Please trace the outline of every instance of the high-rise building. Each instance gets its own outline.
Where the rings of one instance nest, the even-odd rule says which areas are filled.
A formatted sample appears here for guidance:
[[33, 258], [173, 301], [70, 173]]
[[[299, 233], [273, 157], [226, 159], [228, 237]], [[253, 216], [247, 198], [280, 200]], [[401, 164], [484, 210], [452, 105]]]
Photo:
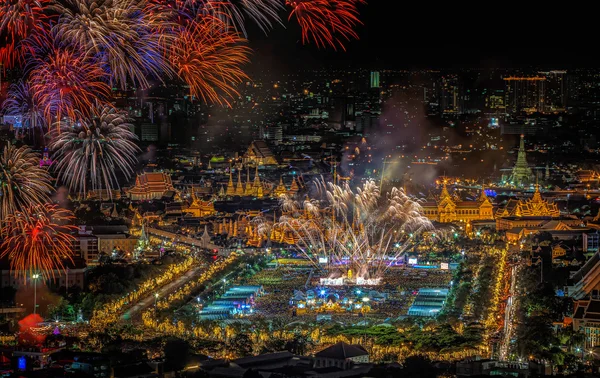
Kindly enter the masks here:
[[370, 88], [379, 88], [380, 86], [380, 73], [377, 71], [372, 71], [370, 74]]
[[541, 83], [544, 85], [544, 112], [560, 112], [565, 110], [567, 101], [567, 81], [566, 77], [567, 73], [566, 71], [555, 70], [541, 73], [539, 73], [547, 79]]
[[155, 142], [159, 140], [159, 128], [157, 124], [153, 123], [142, 123], [141, 126], [141, 135], [140, 140], [143, 142]]
[[527, 112], [525, 113], [542, 112], [545, 110], [544, 100], [545, 100], [544, 90], [546, 78], [542, 76], [524, 77], [519, 77], [511, 76], [503, 78], [505, 85], [505, 104], [507, 113], [512, 114], [510, 113]]
[[442, 115], [457, 114], [461, 114], [463, 107], [463, 100], [461, 96], [458, 76], [452, 75], [448, 75], [441, 78], [440, 86], [439, 90], [440, 90], [439, 100], [440, 112]]

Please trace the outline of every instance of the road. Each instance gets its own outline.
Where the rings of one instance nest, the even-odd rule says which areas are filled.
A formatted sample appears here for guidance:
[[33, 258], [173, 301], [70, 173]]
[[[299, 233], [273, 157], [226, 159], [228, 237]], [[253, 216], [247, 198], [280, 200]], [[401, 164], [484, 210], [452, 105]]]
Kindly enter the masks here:
[[500, 351], [500, 360], [505, 361], [507, 360], [511, 342], [515, 328], [515, 313], [516, 311], [518, 298], [517, 293], [517, 277], [519, 273], [519, 262], [512, 267], [511, 282], [510, 289], [505, 315], [505, 321], [502, 341]]
[[142, 311], [154, 305], [156, 298], [155, 294], [158, 293], [158, 298], [163, 298], [178, 288], [199, 275], [202, 270], [207, 268], [203, 266], [198, 266], [193, 268], [186, 273], [175, 280], [161, 287], [158, 291], [147, 296], [137, 302], [134, 306], [129, 308], [121, 317], [121, 321], [132, 321], [136, 322], [141, 320], [141, 315]]

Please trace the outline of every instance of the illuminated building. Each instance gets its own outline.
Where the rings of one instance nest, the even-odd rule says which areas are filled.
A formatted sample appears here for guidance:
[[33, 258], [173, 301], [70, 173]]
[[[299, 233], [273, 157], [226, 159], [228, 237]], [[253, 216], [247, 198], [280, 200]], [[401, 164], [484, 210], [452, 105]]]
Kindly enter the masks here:
[[380, 72], [376, 71], [372, 71], [370, 74], [370, 88], [379, 88], [380, 86]]
[[441, 78], [439, 101], [440, 110], [441, 114], [458, 114], [462, 113], [463, 107], [463, 100], [460, 93], [460, 88], [457, 76], [449, 75]]
[[567, 231], [571, 231], [578, 227], [581, 222], [577, 219], [565, 218], [560, 218], [560, 212], [556, 204], [548, 202], [541, 197], [538, 184], [536, 188], [532, 199], [520, 200], [511, 199], [502, 207], [497, 210], [495, 215], [496, 221], [496, 229], [500, 231], [505, 230], [507, 239], [512, 242], [516, 242], [526, 235], [537, 232], [541, 230], [554, 231], [560, 230]]
[[283, 182], [282, 176], [281, 178], [280, 176], [280, 181], [276, 188], [274, 189], [273, 193], [273, 197], [277, 197], [276, 198], [282, 195], [287, 194], [287, 190]]
[[472, 220], [482, 220], [493, 219], [493, 206], [483, 188], [478, 199], [474, 201], [455, 201], [447, 190], [446, 183], [444, 180], [442, 191], [437, 201], [430, 201], [422, 204], [423, 213], [429, 220], [445, 223], [462, 221], [463, 222], [468, 222]]
[[229, 174], [229, 179], [226, 191], [226, 195], [228, 196], [232, 196], [235, 195], [235, 189], [233, 183], [232, 176], [232, 172], [230, 167]]
[[496, 212], [496, 218], [517, 217], [515, 218], [530, 217], [553, 217], [555, 218], [560, 216], [560, 212], [556, 204], [547, 201], [542, 199], [539, 189], [539, 185], [536, 185], [535, 191], [531, 199], [521, 200], [510, 199], [506, 204], [506, 205], [500, 208]]
[[567, 92], [566, 88], [567, 84], [566, 71], [554, 70], [553, 71], [541, 72], [539, 73], [544, 75], [546, 79], [543, 83], [544, 87], [544, 97], [545, 95], [544, 103], [545, 107], [544, 112], [560, 112], [565, 111], [567, 99]]
[[195, 217], [202, 217], [214, 215], [216, 213], [213, 201], [203, 201], [199, 199], [196, 195], [194, 188], [192, 187], [191, 195], [192, 199], [191, 205], [183, 212], [191, 214]]
[[528, 113], [540, 112], [544, 112], [544, 82], [546, 78], [541, 76], [531, 77], [514, 77], [512, 76], [503, 78], [506, 86], [505, 93], [506, 98], [505, 103], [506, 109], [508, 113], [516, 113], [524, 111]]
[[257, 141], [253, 141], [246, 152], [243, 157], [244, 164], [265, 165], [277, 165], [278, 163], [274, 155], [267, 145], [265, 141], [259, 140]]
[[238, 170], [238, 179], [235, 190], [235, 195], [238, 196], [244, 196], [244, 188], [241, 179], [241, 172], [242, 171]]
[[152, 173], [145, 173], [137, 176], [134, 187], [129, 190], [129, 195], [132, 200], [146, 200], [159, 199], [170, 191], [175, 192], [175, 189], [172, 184], [170, 176], [162, 172], [154, 172]]
[[527, 162], [525, 149], [524, 144], [524, 136], [525, 135], [521, 134], [520, 141], [520, 145], [516, 162], [511, 174], [509, 181], [514, 185], [522, 185], [531, 181], [532, 175], [532, 171]]
[[580, 332], [584, 335], [584, 349], [591, 349], [600, 344], [600, 300], [596, 299], [588, 299], [586, 300], [581, 300], [575, 301], [573, 319], [573, 331]]
[[298, 193], [299, 187], [299, 186], [295, 177], [294, 175], [294, 177], [291, 186], [289, 190], [289, 194], [292, 196], [293, 196]]

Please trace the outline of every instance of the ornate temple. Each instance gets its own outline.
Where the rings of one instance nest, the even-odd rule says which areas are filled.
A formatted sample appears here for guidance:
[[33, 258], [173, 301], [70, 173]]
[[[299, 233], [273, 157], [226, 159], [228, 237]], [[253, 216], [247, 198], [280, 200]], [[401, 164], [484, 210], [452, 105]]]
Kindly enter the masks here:
[[188, 208], [183, 210], [184, 213], [188, 213], [195, 217], [200, 217], [211, 216], [216, 213], [213, 200], [206, 201], [200, 200], [197, 196], [193, 187], [192, 186], [191, 194], [192, 202]]
[[154, 172], [152, 173], [145, 173], [137, 176], [135, 184], [128, 192], [129, 196], [132, 200], [146, 200], [159, 199], [169, 192], [175, 193], [176, 191], [172, 183], [170, 176], [162, 172]]
[[257, 140], [252, 142], [243, 157], [243, 164], [264, 165], [277, 165], [278, 163], [273, 153], [270, 149], [265, 141], [261, 140]]
[[525, 149], [524, 144], [524, 136], [525, 135], [521, 134], [520, 139], [520, 146], [518, 152], [517, 159], [510, 176], [509, 181], [514, 185], [521, 186], [531, 182], [533, 176], [532, 171], [527, 162]]
[[289, 190], [285, 186], [281, 177], [278, 186], [268, 182], [262, 182], [258, 170], [258, 166], [256, 166], [253, 181], [250, 177], [250, 169], [248, 166], [247, 169], [245, 183], [242, 182], [242, 174], [241, 169], [237, 169], [237, 181], [234, 185], [233, 175], [230, 169], [229, 178], [226, 190], [224, 190], [222, 194], [226, 196], [253, 197], [257, 198], [270, 197], [276, 198], [283, 194], [295, 194], [299, 189], [295, 177]]
[[482, 187], [481, 193], [478, 199], [474, 201], [459, 201], [453, 198], [448, 191], [444, 180], [442, 191], [439, 197], [436, 201], [429, 201], [422, 204], [423, 214], [431, 220], [443, 223], [456, 222], [468, 222], [472, 220], [488, 220], [494, 218], [493, 210], [493, 206]]
[[535, 191], [531, 199], [523, 200], [510, 199], [505, 205], [497, 209], [495, 214], [496, 220], [496, 226], [497, 230], [507, 230], [516, 227], [539, 227], [540, 224], [547, 222], [548, 218], [556, 218], [560, 217], [560, 212], [556, 204], [548, 202], [542, 198], [539, 189], [539, 185], [536, 185]]

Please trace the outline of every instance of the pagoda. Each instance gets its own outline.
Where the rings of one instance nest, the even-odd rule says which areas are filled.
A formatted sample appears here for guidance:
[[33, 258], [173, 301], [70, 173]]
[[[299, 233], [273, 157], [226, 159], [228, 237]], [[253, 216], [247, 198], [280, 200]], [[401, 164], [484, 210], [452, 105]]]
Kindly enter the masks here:
[[513, 184], [518, 186], [522, 186], [523, 184], [531, 182], [532, 171], [527, 162], [525, 149], [524, 142], [524, 136], [525, 135], [521, 134], [520, 139], [520, 145], [516, 162], [515, 166], [513, 168], [509, 181]]
[[290, 195], [294, 195], [298, 193], [299, 187], [295, 177], [294, 175], [293, 180], [291, 186], [289, 190]]
[[263, 190], [258, 171], [258, 164], [256, 167], [255, 173], [254, 182], [252, 186], [252, 194], [258, 198], [262, 198], [263, 196]]
[[280, 177], [280, 181], [276, 188], [273, 191], [273, 197], [279, 198], [282, 194], [283, 195], [287, 194], [287, 190], [283, 182], [283, 180], [281, 176]]
[[191, 193], [192, 203], [188, 208], [184, 210], [185, 213], [189, 213], [196, 217], [201, 217], [214, 215], [216, 213], [213, 201], [202, 201], [197, 197], [193, 186], [192, 185]]
[[250, 181], [250, 175], [249, 166], [247, 166], [247, 178], [245, 186], [245, 195], [248, 196], [252, 196], [253, 194], [253, 187]]
[[230, 168], [229, 175], [229, 179], [226, 191], [226, 195], [228, 196], [232, 196], [235, 195], [235, 189], [233, 184], [231, 166]]
[[239, 169], [238, 172], [238, 181], [235, 190], [235, 195], [238, 196], [244, 196], [244, 190], [243, 185], [241, 181], [241, 173]]

